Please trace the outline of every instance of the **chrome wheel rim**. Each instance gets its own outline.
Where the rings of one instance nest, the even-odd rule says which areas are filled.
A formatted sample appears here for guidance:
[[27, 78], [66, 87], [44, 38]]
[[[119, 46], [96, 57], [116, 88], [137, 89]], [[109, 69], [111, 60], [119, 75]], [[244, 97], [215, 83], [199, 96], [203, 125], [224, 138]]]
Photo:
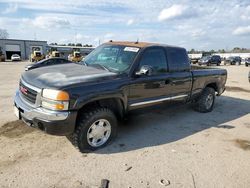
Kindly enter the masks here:
[[109, 121], [105, 119], [100, 119], [96, 121], [89, 127], [87, 134], [87, 140], [89, 145], [93, 147], [97, 147], [101, 146], [106, 143], [109, 138], [111, 134], [111, 125]]
[[211, 108], [211, 107], [213, 103], [214, 98], [212, 94], [209, 94], [206, 99], [206, 107], [207, 109]]

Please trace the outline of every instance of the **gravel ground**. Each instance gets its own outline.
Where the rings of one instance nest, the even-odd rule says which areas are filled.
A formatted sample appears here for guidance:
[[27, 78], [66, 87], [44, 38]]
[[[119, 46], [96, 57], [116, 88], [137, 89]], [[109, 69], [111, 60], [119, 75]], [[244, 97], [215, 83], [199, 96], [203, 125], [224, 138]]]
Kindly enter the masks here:
[[23, 123], [17, 120], [13, 113], [13, 96], [18, 85], [19, 78], [28, 62], [9, 63], [0, 63], [0, 113], [0, 187], [34, 187], [38, 188], [51, 187], [100, 187], [101, 179], [106, 179], [110, 180], [109, 187], [115, 188], [122, 187], [146, 187], [190, 187], [194, 188], [205, 187], [250, 187], [250, 86], [247, 76], [250, 69], [244, 66], [221, 66], [228, 70], [227, 90], [222, 96], [217, 98], [214, 112], [204, 114], [193, 111], [189, 105], [160, 106], [131, 114], [129, 121], [124, 125], [119, 127], [117, 139], [110, 145], [94, 153], [84, 154], [77, 151], [66, 138], [47, 135], [35, 129], [28, 127]]

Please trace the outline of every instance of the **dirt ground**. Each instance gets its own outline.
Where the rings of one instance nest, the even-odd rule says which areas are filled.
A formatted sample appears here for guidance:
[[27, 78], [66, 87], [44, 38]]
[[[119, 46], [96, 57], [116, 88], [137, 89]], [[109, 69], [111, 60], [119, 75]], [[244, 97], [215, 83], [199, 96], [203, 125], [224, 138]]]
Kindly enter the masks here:
[[119, 127], [117, 139], [110, 145], [94, 153], [84, 154], [77, 151], [66, 138], [47, 135], [37, 130], [28, 127], [23, 123], [17, 120], [13, 113], [13, 96], [18, 85], [19, 78], [27, 62], [21, 63], [0, 63], [0, 120], [0, 187], [34, 187], [38, 188], [51, 187], [67, 188], [72, 187], [100, 187], [101, 179], [106, 179], [110, 180], [109, 187], [113, 188], [164, 187], [189, 187], [193, 188], [206, 187], [250, 187], [250, 86], [247, 76], [250, 69], [244, 66], [220, 66], [228, 70], [227, 90], [222, 96], [217, 98], [214, 112], [204, 114], [193, 111], [189, 105], [180, 105], [155, 107], [142, 113], [135, 113], [131, 115], [127, 124]]

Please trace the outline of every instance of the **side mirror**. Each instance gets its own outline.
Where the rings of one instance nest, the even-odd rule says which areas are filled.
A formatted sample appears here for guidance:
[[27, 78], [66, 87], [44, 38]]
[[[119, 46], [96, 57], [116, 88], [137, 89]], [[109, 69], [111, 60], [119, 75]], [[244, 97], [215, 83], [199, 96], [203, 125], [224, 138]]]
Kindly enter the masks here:
[[138, 76], [145, 75], [149, 76], [152, 75], [153, 70], [152, 67], [151, 67], [147, 65], [144, 65], [140, 68], [141, 69], [134, 74]]

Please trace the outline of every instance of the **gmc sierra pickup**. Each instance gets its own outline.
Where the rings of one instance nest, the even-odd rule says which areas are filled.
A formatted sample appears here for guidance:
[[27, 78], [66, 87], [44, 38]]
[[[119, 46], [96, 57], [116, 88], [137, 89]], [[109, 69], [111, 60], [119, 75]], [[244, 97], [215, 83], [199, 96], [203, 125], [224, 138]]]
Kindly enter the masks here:
[[58, 135], [64, 135], [71, 138], [72, 143], [82, 152], [94, 150], [106, 145], [115, 137], [117, 129], [117, 120], [121, 119], [130, 111], [135, 109], [170, 101], [174, 101], [193, 102], [196, 110], [203, 113], [212, 111], [214, 104], [216, 94], [221, 95], [225, 89], [227, 74], [226, 70], [220, 69], [205, 68], [196, 66], [191, 68], [186, 50], [183, 48], [151, 43], [137, 42], [115, 42], [111, 41], [98, 47], [92, 52], [80, 63], [57, 65], [35, 69], [22, 74], [19, 88], [16, 93], [14, 101], [14, 109], [16, 116], [30, 126], [35, 127], [49, 134]]

